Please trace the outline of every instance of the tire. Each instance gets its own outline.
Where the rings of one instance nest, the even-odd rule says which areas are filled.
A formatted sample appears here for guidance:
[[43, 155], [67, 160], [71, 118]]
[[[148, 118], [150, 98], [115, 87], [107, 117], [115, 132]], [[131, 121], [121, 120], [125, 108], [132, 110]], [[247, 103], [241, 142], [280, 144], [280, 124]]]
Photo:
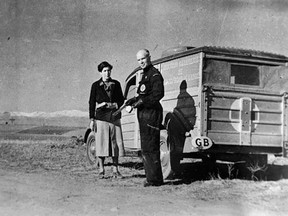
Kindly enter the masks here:
[[98, 160], [96, 156], [96, 151], [95, 147], [96, 145], [95, 136], [94, 132], [90, 132], [89, 136], [88, 136], [86, 145], [87, 151], [87, 156], [88, 160], [91, 165], [97, 165]]
[[88, 127], [84, 135], [84, 143], [88, 143], [87, 142], [88, 137], [91, 132], [91, 129], [89, 128]]
[[163, 179], [172, 179], [179, 173], [180, 163], [180, 158], [176, 156], [176, 154], [170, 151], [170, 146], [168, 145], [167, 138], [167, 132], [165, 131], [161, 131], [160, 142], [160, 154], [161, 166], [163, 175]]

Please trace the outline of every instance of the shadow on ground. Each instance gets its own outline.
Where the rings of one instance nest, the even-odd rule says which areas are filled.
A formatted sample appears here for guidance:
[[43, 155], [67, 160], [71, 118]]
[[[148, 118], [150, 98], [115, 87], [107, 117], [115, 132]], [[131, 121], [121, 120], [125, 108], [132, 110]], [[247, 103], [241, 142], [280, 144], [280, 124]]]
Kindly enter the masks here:
[[205, 163], [201, 161], [197, 161], [199, 162], [181, 163], [180, 172], [177, 176], [183, 183], [190, 183], [194, 181], [200, 180], [219, 179], [235, 179], [260, 180], [273, 181], [283, 179], [288, 179], [288, 166], [284, 166], [274, 165], [269, 164], [264, 167], [254, 166], [250, 164], [244, 163], [238, 163], [234, 164], [226, 163]]
[[[180, 184], [189, 184], [195, 181], [207, 180], [216, 179], [242, 179], [258, 181], [274, 181], [282, 179], [288, 179], [288, 166], [276, 165], [269, 164], [264, 167], [254, 167], [250, 164], [244, 163], [238, 163], [234, 164], [230, 163], [223, 163], [219, 162], [215, 163], [203, 162], [201, 160], [194, 162], [182, 162], [180, 168], [179, 173], [175, 175], [173, 179], [169, 179], [172, 181], [167, 181], [167, 184], [171, 184], [175, 185]], [[143, 162], [122, 162], [120, 166], [133, 169], [143, 170]], [[140, 174], [132, 176], [135, 177], [144, 178], [145, 175]]]

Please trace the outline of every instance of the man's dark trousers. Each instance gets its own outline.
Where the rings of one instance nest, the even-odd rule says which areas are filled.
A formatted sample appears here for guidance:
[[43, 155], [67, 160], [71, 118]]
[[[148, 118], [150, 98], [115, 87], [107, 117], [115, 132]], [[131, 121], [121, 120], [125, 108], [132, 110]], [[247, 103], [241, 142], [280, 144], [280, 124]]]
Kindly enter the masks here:
[[148, 183], [157, 184], [163, 184], [163, 176], [161, 167], [160, 154], [160, 126], [162, 122], [163, 115], [162, 110], [143, 108], [138, 110], [138, 116], [140, 131], [141, 146], [143, 161], [146, 177]]

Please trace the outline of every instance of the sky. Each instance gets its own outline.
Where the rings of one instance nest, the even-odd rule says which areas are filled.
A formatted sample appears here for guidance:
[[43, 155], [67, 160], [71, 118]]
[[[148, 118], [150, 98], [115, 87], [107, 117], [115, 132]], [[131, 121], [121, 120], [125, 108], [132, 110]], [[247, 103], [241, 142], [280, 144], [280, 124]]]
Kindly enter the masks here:
[[217, 46], [252, 49], [280, 54], [288, 56], [288, 1], [280, 0], [135, 0], [0, 0], [0, 113], [5, 111], [14, 112], [52, 112], [64, 110], [75, 110], [88, 111], [88, 103], [91, 84], [101, 77], [96, 66], [103, 61], [107, 61], [113, 65], [112, 77], [121, 82], [123, 91], [125, 86], [125, 79], [137, 66], [136, 53], [139, 49], [146, 48], [150, 50], [152, 59], [160, 58], [163, 51], [169, 48], [179, 46]]

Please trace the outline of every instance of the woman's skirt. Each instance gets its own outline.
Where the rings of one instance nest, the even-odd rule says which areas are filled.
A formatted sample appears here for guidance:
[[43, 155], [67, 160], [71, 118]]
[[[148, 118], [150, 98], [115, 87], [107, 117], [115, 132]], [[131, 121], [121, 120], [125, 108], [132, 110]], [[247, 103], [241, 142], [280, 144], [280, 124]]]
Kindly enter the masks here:
[[96, 138], [96, 156], [104, 157], [109, 156], [113, 156], [111, 157], [118, 156], [124, 156], [124, 147], [123, 138], [120, 118], [112, 123], [107, 122], [98, 120], [96, 120], [97, 127]]

